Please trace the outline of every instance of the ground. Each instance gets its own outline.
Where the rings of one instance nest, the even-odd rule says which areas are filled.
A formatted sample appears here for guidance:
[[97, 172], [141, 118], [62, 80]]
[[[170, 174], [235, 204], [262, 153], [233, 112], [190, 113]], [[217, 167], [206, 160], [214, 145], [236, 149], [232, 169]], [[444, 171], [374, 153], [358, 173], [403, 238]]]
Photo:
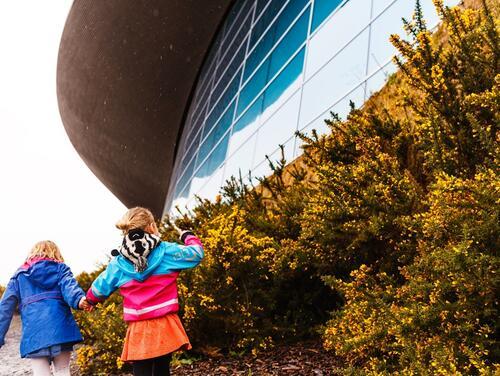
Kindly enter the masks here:
[[31, 375], [31, 369], [29, 360], [20, 358], [19, 347], [19, 341], [21, 333], [21, 324], [20, 317], [16, 315], [13, 319], [5, 340], [5, 345], [0, 350], [0, 376], [10, 376]]
[[342, 374], [339, 365], [339, 360], [335, 358], [332, 354], [326, 352], [321, 348], [321, 344], [316, 342], [308, 342], [299, 344], [287, 346], [279, 346], [265, 353], [261, 353], [256, 357], [249, 355], [238, 357], [218, 357], [197, 361], [190, 365], [186, 365], [172, 368], [172, 376], [197, 376], [242, 375], [248, 376], [301, 375], [322, 376]]
[[[195, 361], [190, 364], [172, 367], [172, 376], [208, 376], [239, 375], [250, 376], [298, 375], [325, 376], [342, 374], [339, 368], [339, 361], [333, 355], [326, 352], [321, 348], [321, 344], [317, 342], [307, 342], [298, 344], [285, 346], [279, 346], [266, 352], [262, 352], [256, 357], [249, 354], [237, 357], [216, 356]], [[31, 375], [29, 360], [21, 359], [19, 353], [19, 342], [21, 330], [20, 318], [15, 315], [6, 338], [6, 344], [0, 350], [0, 376], [12, 376]]]

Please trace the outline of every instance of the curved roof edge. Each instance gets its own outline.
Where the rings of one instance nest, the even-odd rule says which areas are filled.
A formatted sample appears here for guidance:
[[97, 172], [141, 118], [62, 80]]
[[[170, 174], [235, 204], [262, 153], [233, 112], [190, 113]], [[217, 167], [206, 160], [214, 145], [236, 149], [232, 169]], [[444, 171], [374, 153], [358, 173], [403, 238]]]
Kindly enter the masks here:
[[155, 0], [130, 1], [116, 0], [75, 0], [69, 13], [60, 43], [57, 70], [57, 92], [60, 114], [67, 133], [74, 147], [90, 169], [127, 207], [138, 205], [148, 207], [158, 216], [162, 214], [182, 125], [201, 67], [211, 45], [233, 1], [229, 0], [212, 0], [208, 1], [186, 0], [181, 1]]

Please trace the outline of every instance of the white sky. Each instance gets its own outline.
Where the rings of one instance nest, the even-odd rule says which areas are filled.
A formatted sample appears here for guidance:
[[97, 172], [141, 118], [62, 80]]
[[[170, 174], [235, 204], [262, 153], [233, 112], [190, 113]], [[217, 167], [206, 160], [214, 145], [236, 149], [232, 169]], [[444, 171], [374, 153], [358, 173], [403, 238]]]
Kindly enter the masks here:
[[114, 225], [126, 209], [100, 182], [85, 165], [72, 146], [66, 134], [59, 115], [56, 93], [56, 72], [58, 48], [65, 21], [71, 5], [72, 0], [0, 0], [0, 180], [0, 284], [5, 284], [25, 258], [32, 245], [39, 240], [50, 239], [58, 244], [67, 263], [76, 274], [84, 270], [92, 271], [96, 263], [105, 261], [110, 250], [119, 244], [120, 236]]

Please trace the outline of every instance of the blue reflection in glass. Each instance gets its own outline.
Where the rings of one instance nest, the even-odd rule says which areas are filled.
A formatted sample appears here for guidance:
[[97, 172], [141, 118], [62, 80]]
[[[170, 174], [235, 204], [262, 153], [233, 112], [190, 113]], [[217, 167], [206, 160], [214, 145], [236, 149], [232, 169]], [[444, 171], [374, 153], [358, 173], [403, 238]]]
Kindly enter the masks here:
[[184, 160], [182, 161], [181, 168], [184, 169], [195, 153], [200, 141], [202, 132], [200, 131], [194, 136], [190, 137], [187, 141], [187, 150], [184, 154]]
[[224, 137], [219, 144], [213, 151], [205, 162], [195, 175], [197, 177], [206, 177], [212, 175], [215, 170], [224, 162], [228, 148], [230, 133], [229, 135], [229, 131]]
[[260, 14], [263, 9], [269, 2], [269, 0], [257, 0], [256, 13], [257, 15]]
[[[257, 45], [250, 55], [249, 55], [245, 64], [244, 80], [246, 80], [255, 69], [255, 68], [271, 49], [275, 43], [283, 34], [287, 28], [291, 25], [293, 21], [305, 7], [309, 0], [291, 0], [277, 19]], [[257, 37], [261, 37], [259, 33]]]
[[208, 136], [203, 142], [198, 153], [198, 157], [197, 166], [200, 165], [208, 154], [209, 154], [215, 145], [217, 143], [230, 127], [232, 123], [234, 111], [235, 102], [233, 102], [225, 112], [214, 128]]
[[233, 126], [233, 133], [237, 132], [243, 129], [250, 124], [261, 114], [262, 110], [263, 98], [262, 94], [250, 107], [245, 113]]
[[228, 15], [227, 20], [223, 28], [223, 33], [219, 34], [225, 39], [223, 44], [219, 44], [220, 48], [227, 49], [227, 43], [229, 43], [233, 34], [237, 31], [243, 20], [251, 11], [251, 7], [254, 1], [240, 1], [237, 6], [233, 6]]
[[183, 197], [187, 197], [188, 189], [184, 189], [186, 184], [191, 180], [194, 169], [195, 161], [196, 158], [193, 158], [187, 167], [182, 172], [181, 170], [182, 175], [180, 179], [177, 180], [177, 183], [175, 189], [175, 198]]
[[247, 83], [240, 93], [237, 114], [237, 116], [244, 110], [263, 88], [300, 46], [306, 40], [308, 25], [309, 13], [307, 10], [299, 19], [282, 40], [275, 49], [259, 68], [251, 79]]
[[271, 2], [257, 22], [254, 24], [250, 44], [252, 47], [264, 32], [266, 28], [270, 25], [271, 21], [276, 17], [283, 5], [285, 1], [283, 0], [271, 0]]
[[[211, 87], [211, 73], [215, 76], [215, 83], [220, 79], [219, 84], [214, 86], [210, 95], [210, 90], [197, 90], [195, 105], [201, 108], [212, 110], [204, 122], [205, 115], [193, 116], [190, 121], [194, 123], [189, 136], [191, 141], [186, 148], [179, 166], [181, 170], [175, 189], [174, 198], [187, 198], [190, 192], [193, 175], [199, 178], [209, 177], [224, 163], [228, 150], [230, 135], [243, 129], [255, 122], [263, 111], [277, 101], [290, 86], [302, 74], [305, 56], [304, 44], [307, 37], [311, 9], [310, 0], [256, 0], [237, 2], [223, 30], [226, 40], [221, 44], [221, 35], [205, 64], [202, 75], [203, 86]], [[246, 40], [244, 38], [247, 21], [235, 38], [235, 42], [229, 46], [229, 41], [233, 39], [232, 33], [236, 33], [244, 19], [248, 15], [249, 3], [257, 7], [256, 15], [264, 12], [253, 26], [249, 43], [250, 49], [255, 46], [245, 62], [245, 72], [240, 66], [245, 57]], [[319, 24], [327, 15], [320, 19], [320, 13], [329, 13], [339, 5], [341, 0], [315, 0], [314, 16]], [[242, 74], [243, 81], [248, 80], [237, 96]], [[242, 5], [245, 9], [236, 17], [236, 9], [241, 10]], [[239, 121], [232, 124], [235, 111]], [[217, 57], [222, 60], [217, 65], [212, 63]], [[279, 38], [283, 38], [281, 42], [277, 44]], [[219, 55], [213, 52], [219, 49]], [[329, 9], [332, 2], [336, 4]]]
[[234, 98], [237, 93], [239, 85], [241, 70], [235, 76], [220, 100], [219, 100], [206, 120], [205, 125], [203, 129], [203, 138], [209, 133], [215, 124], [217, 120], [226, 109], [230, 102], [234, 100]]
[[[221, 114], [223, 110], [229, 103], [237, 93], [240, 81], [241, 68], [235, 75], [232, 80], [229, 84], [225, 89], [225, 91], [222, 90], [217, 92], [212, 93], [209, 110], [213, 108], [212, 113], [217, 112]], [[223, 93], [222, 97], [219, 96]], [[218, 103], [214, 106], [214, 103]]]
[[269, 78], [275, 75], [279, 70], [307, 38], [307, 33], [309, 17], [309, 12], [306, 11], [299, 19], [293, 27], [279, 44], [273, 52], [271, 56], [271, 62], [269, 72]]
[[267, 84], [268, 80], [268, 74], [270, 62], [270, 57], [264, 61], [264, 62], [259, 68], [251, 79], [247, 83], [244, 87], [240, 92], [237, 112], [237, 116], [244, 110], [263, 88]]
[[[244, 40], [234, 44], [235, 47], [234, 50], [229, 50], [223, 59], [218, 66], [215, 73], [216, 80], [219, 80], [224, 72], [224, 77], [228, 76], [228, 78], [232, 77], [242, 63], [244, 59], [246, 51], [246, 47], [247, 39], [245, 38]], [[220, 80], [222, 81], [225, 79], [223, 78]], [[228, 80], [226, 78], [226, 83]]]
[[287, 66], [249, 108], [233, 126], [233, 134], [243, 129], [253, 122], [262, 112], [276, 101], [283, 93], [297, 78], [302, 73], [305, 57], [305, 48], [304, 46], [291, 61]]
[[344, 0], [315, 0], [314, 5], [314, 9], [312, 23], [312, 31], [314, 31], [342, 2]]
[[305, 58], [305, 46], [292, 60], [288, 65], [272, 83], [273, 84], [269, 85], [264, 94], [264, 99], [263, 108], [266, 109], [276, 101], [282, 94], [299, 76], [302, 72]]

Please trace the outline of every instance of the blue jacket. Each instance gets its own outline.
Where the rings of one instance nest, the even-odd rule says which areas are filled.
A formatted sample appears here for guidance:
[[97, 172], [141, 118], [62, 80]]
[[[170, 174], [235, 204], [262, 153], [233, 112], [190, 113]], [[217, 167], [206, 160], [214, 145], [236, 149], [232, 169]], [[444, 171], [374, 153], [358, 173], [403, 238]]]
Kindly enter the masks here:
[[161, 317], [179, 311], [177, 284], [178, 275], [181, 270], [192, 268], [198, 265], [204, 256], [204, 250], [201, 242], [194, 234], [186, 237], [184, 246], [177, 244], [162, 241], [154, 248], [148, 258], [148, 268], [142, 272], [136, 272], [132, 263], [120, 255], [113, 259], [93, 283], [87, 294], [87, 300], [94, 305], [105, 300], [115, 290], [119, 288], [121, 294], [124, 298], [123, 302], [124, 312], [124, 320], [128, 322], [151, 319]]
[[10, 280], [0, 303], [0, 348], [4, 343], [4, 339], [10, 325], [16, 306], [19, 306], [22, 323], [22, 332], [20, 348], [21, 357], [38, 350], [55, 345], [69, 343], [73, 344], [82, 341], [82, 336], [71, 312], [70, 307], [77, 310], [80, 299], [85, 296], [83, 291], [74, 278], [70, 269], [66, 264], [46, 259], [40, 259], [23, 265]]

